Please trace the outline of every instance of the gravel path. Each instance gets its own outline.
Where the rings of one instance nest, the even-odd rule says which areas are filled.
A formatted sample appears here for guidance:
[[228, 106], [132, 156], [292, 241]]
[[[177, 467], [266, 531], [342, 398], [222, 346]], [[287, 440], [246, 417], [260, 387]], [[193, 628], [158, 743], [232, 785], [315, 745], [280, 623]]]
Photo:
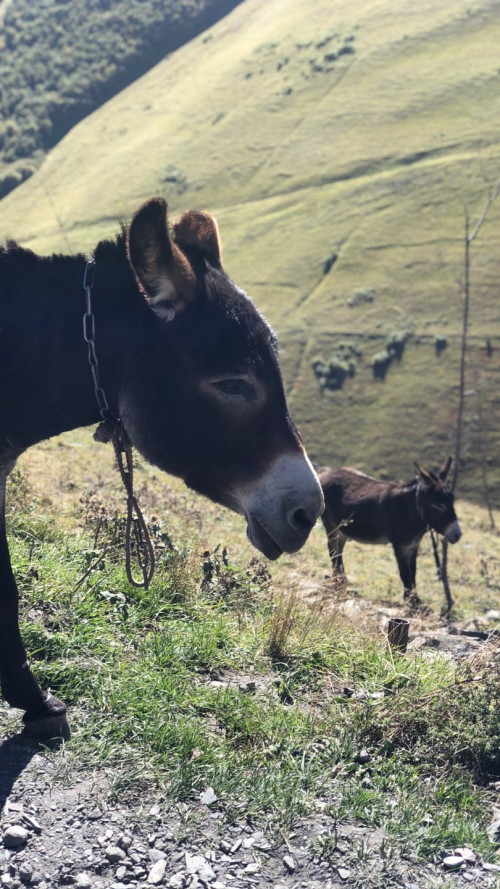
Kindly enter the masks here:
[[0, 711], [7, 729], [0, 747], [0, 809], [2, 813], [0, 849], [0, 886], [9, 889], [31, 886], [46, 889], [73, 886], [77, 889], [150, 889], [155, 886], [185, 889], [339, 889], [346, 886], [415, 889], [440, 886], [493, 888], [500, 875], [476, 858], [472, 850], [463, 850], [459, 873], [447, 873], [445, 864], [411, 863], [394, 853], [385, 859], [381, 851], [388, 846], [383, 831], [351, 826], [338, 826], [336, 849], [327, 860], [316, 858], [313, 840], [333, 827], [320, 807], [278, 846], [271, 846], [262, 831], [245, 820], [229, 826], [223, 821], [214, 792], [208, 787], [197, 803], [169, 808], [154, 799], [143, 799], [133, 804], [110, 803], [107, 784], [103, 774], [72, 772], [69, 750], [45, 753], [15, 730], [19, 724], [16, 714], [4, 707]]

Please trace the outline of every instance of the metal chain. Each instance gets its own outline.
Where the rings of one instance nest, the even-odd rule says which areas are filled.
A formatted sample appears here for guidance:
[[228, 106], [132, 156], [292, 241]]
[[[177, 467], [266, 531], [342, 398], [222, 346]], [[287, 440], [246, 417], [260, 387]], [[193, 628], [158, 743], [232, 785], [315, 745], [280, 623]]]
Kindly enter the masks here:
[[86, 264], [84, 274], [83, 283], [83, 287], [86, 294], [86, 312], [83, 316], [83, 335], [88, 347], [88, 358], [94, 384], [94, 389], [97, 402], [102, 420], [106, 423], [112, 422], [114, 418], [112, 417], [106, 395], [100, 381], [98, 362], [95, 345], [95, 317], [92, 311], [92, 307], [91, 294], [94, 281], [95, 261], [90, 259]]
[[[110, 410], [108, 401], [100, 379], [95, 340], [95, 317], [92, 310], [92, 289], [94, 281], [95, 260], [87, 260], [82, 284], [86, 295], [86, 311], [83, 317], [83, 335], [88, 347], [88, 359], [94, 384], [94, 390], [102, 421], [94, 434], [94, 439], [103, 442], [112, 441], [121, 478], [127, 494], [127, 514], [125, 544], [125, 564], [128, 581], [135, 587], [142, 587], [147, 590], [155, 571], [155, 560], [153, 547], [148, 529], [133, 489], [133, 465], [132, 446], [120, 418], [115, 418]], [[132, 531], [135, 545], [135, 554], [143, 580], [138, 580], [133, 577], [131, 564], [133, 543]]]

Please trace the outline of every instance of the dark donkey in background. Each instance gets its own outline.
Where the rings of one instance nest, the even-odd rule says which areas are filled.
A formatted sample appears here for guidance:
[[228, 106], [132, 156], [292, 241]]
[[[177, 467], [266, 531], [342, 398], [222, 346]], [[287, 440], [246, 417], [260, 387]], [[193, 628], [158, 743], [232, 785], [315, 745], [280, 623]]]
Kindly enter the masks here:
[[344, 573], [342, 554], [347, 538], [363, 543], [376, 544], [392, 543], [404, 589], [404, 598], [411, 596], [415, 599], [416, 563], [420, 541], [429, 528], [444, 535], [450, 543], [458, 542], [462, 533], [454, 508], [454, 495], [445, 482], [453, 459], [449, 456], [437, 475], [416, 465], [416, 478], [405, 484], [379, 481], [356, 470], [342, 467], [324, 470], [320, 475], [325, 501], [325, 508], [322, 519], [328, 538], [328, 547], [334, 573]]
[[[150, 462], [183, 479], [193, 489], [245, 516], [250, 541], [271, 560], [302, 547], [324, 506], [321, 489], [287, 409], [274, 334], [246, 294], [233, 284], [223, 270], [216, 224], [210, 216], [196, 211], [185, 213], [169, 233], [164, 200], [156, 198], [143, 205], [117, 240], [98, 243], [94, 256], [95, 268], [92, 303], [100, 380], [112, 417], [119, 418], [129, 439]], [[5, 525], [5, 493], [7, 477], [17, 458], [28, 447], [55, 434], [99, 421], [100, 413], [81, 323], [86, 305], [82, 284], [87, 259], [82, 256], [41, 257], [10, 242], [0, 253], [0, 672], [3, 697], [13, 706], [24, 710], [24, 724], [38, 737], [56, 735], [65, 725], [65, 705], [40, 688], [30, 669], [18, 626], [18, 592], [10, 564]]]

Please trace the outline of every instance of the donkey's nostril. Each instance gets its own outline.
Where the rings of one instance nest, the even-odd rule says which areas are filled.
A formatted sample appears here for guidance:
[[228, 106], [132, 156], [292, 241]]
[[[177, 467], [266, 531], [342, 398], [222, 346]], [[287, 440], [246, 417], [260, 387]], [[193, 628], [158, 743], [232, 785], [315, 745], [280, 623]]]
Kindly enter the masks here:
[[310, 531], [314, 525], [316, 520], [316, 516], [312, 520], [304, 509], [298, 508], [289, 512], [288, 516], [289, 524], [294, 530], [303, 532]]

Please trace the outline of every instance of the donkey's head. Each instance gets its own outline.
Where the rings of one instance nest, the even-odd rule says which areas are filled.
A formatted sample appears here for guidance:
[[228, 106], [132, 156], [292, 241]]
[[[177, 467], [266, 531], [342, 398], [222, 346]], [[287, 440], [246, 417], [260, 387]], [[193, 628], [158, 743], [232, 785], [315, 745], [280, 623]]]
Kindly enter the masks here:
[[450, 543], [456, 543], [463, 534], [454, 509], [454, 494], [446, 484], [446, 479], [453, 459], [449, 456], [439, 471], [437, 475], [420, 467], [415, 462], [417, 485], [417, 506], [421, 516], [426, 525], [439, 533], [443, 534]]
[[224, 273], [216, 223], [210, 216], [196, 211], [185, 213], [169, 233], [164, 200], [152, 199], [138, 211], [131, 222], [127, 239], [129, 262], [145, 301], [140, 328], [136, 333], [119, 402], [120, 415], [133, 444], [155, 465], [184, 479], [188, 486], [246, 516], [249, 540], [269, 558], [277, 558], [283, 551], [292, 552], [301, 547], [324, 507], [321, 489], [287, 409], [274, 334], [248, 297]]

